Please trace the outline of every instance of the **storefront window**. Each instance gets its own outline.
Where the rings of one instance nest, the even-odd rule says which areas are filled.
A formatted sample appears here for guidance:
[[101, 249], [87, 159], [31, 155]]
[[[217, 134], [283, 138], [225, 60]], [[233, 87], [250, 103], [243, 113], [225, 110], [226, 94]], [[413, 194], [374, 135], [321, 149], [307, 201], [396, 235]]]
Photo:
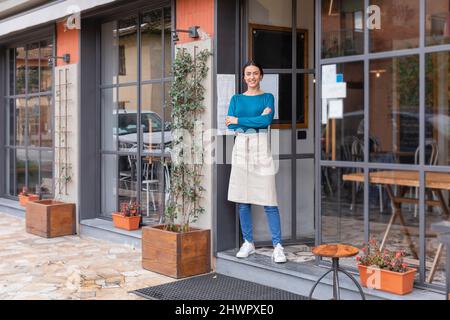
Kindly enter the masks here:
[[[334, 243], [350, 243], [356, 246], [361, 246], [364, 241], [364, 193], [363, 172], [361, 169], [348, 167], [344, 168], [326, 167], [322, 167], [321, 170], [321, 213], [322, 235], [321, 243], [327, 244]], [[347, 263], [354, 268], [356, 262], [352, 260]], [[357, 178], [355, 182], [354, 175]]]
[[8, 172], [7, 190], [11, 196], [17, 196], [22, 190], [26, 186], [30, 192], [39, 192], [45, 197], [51, 197], [53, 193], [53, 115], [52, 86], [53, 79], [52, 68], [48, 63], [48, 59], [53, 55], [53, 44], [49, 39], [14, 48], [8, 50], [9, 58], [9, 77], [7, 102], [8, 108], [7, 125], [9, 137], [7, 146]]
[[322, 0], [321, 24], [322, 26], [322, 58], [330, 58], [342, 56], [356, 55], [364, 53], [364, 32], [365, 28], [364, 17], [364, 0]]
[[[426, 239], [426, 243], [425, 247], [426, 253], [426, 283], [433, 284], [445, 285], [446, 281], [445, 275], [446, 261], [447, 257], [445, 248], [439, 240], [436, 233], [432, 231], [431, 225], [437, 223], [449, 220], [450, 214], [448, 204], [450, 185], [450, 173], [436, 172], [427, 172], [425, 176], [426, 184], [427, 188], [425, 193], [426, 205], [425, 209], [426, 229], [425, 235]], [[414, 207], [414, 216], [417, 220], [418, 207]]]
[[[164, 107], [168, 104], [167, 93], [171, 83], [164, 78], [170, 70], [172, 53], [171, 38], [171, 8], [164, 8], [150, 11], [128, 18], [103, 24], [101, 28], [102, 58], [102, 82], [101, 86], [102, 112], [102, 215], [108, 217], [114, 212], [119, 211], [122, 202], [138, 201], [144, 213], [144, 223], [149, 224], [158, 223], [165, 205], [168, 179], [167, 174], [170, 170], [170, 157], [168, 153], [171, 141], [170, 128], [170, 112]], [[169, 165], [161, 165], [162, 161]]]
[[450, 86], [449, 78], [450, 70], [450, 52], [447, 51], [443, 52], [431, 53], [426, 55], [426, 106], [425, 125], [427, 134], [425, 142], [426, 149], [425, 160], [425, 164], [431, 166], [435, 165], [446, 166], [450, 166], [450, 96], [449, 92]]
[[375, 22], [370, 31], [370, 52], [376, 52], [416, 48], [419, 46], [420, 20], [419, 0], [371, 0], [369, 5], [378, 7], [381, 14], [379, 25]]
[[370, 171], [369, 196], [370, 220], [370, 239], [376, 239], [381, 248], [393, 251], [404, 251], [406, 255], [405, 262], [419, 269], [420, 251], [418, 206], [413, 204], [416, 200], [418, 205], [419, 193], [419, 171], [407, 171], [378, 169]]
[[450, 3], [446, 1], [426, 0], [426, 45], [431, 46], [431, 45], [450, 44]]
[[419, 122], [419, 56], [407, 56], [376, 60], [370, 62], [370, 146], [370, 158], [371, 162], [386, 163], [419, 164], [419, 135], [420, 131]]
[[[331, 75], [331, 80], [322, 86], [322, 123], [321, 150], [323, 160], [355, 162], [364, 162], [364, 62], [353, 62], [350, 63], [322, 66], [322, 77], [324, 82]], [[335, 86], [344, 86], [343, 92], [336, 92]], [[336, 82], [338, 77], [340, 82]]]

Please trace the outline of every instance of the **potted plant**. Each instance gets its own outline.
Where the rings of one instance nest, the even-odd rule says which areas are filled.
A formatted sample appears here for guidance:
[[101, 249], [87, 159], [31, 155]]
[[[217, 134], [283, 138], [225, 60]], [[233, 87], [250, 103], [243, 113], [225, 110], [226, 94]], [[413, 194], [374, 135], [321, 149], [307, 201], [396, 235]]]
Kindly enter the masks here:
[[139, 229], [140, 221], [141, 221], [140, 208], [139, 204], [135, 201], [123, 202], [120, 207], [120, 212], [112, 214], [114, 225], [117, 229], [118, 228], [130, 231], [137, 230]]
[[400, 295], [404, 295], [412, 292], [414, 283], [415, 274], [417, 270], [408, 266], [404, 261], [405, 251], [400, 251], [380, 250], [376, 240], [372, 238], [362, 249], [363, 254], [357, 258], [361, 284], [365, 287], [371, 288]]
[[[55, 179], [55, 198], [36, 201], [29, 201], [26, 208], [26, 232], [43, 237], [50, 238], [62, 236], [75, 235], [77, 231], [76, 204], [72, 202], [64, 202], [75, 198], [75, 190], [70, 190], [69, 185], [73, 182], [72, 177], [72, 164], [69, 162], [70, 158], [69, 151], [70, 149], [68, 136], [69, 132], [68, 125], [70, 116], [68, 113], [67, 99], [64, 99], [64, 104], [60, 99], [55, 109], [57, 121], [55, 124], [56, 132], [55, 147], [58, 151], [55, 155], [55, 171], [58, 175]], [[42, 186], [39, 189], [42, 195]]]
[[32, 194], [28, 192], [28, 188], [25, 186], [24, 186], [18, 197], [19, 197], [19, 202], [21, 206], [26, 207], [27, 203], [30, 201], [34, 201], [39, 200], [39, 195], [35, 194]]
[[173, 65], [174, 80], [171, 87], [170, 94], [172, 110], [172, 131], [170, 190], [169, 202], [165, 211], [165, 224], [151, 227], [144, 227], [142, 231], [142, 265], [145, 269], [175, 278], [182, 278], [211, 272], [211, 255], [210, 230], [195, 228], [191, 226], [205, 210], [200, 204], [204, 189], [202, 185], [203, 155], [203, 132], [200, 120], [204, 109], [203, 103], [205, 90], [202, 84], [208, 73], [207, 61], [211, 54], [207, 49], [197, 53], [195, 46], [193, 56], [185, 49], [178, 49]]

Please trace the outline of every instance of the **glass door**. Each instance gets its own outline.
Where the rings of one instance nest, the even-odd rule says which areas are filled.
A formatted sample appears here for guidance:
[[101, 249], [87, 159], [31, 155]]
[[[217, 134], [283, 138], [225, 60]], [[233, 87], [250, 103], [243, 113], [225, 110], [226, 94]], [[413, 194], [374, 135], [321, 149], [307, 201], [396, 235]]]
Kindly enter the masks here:
[[[262, 90], [271, 93], [275, 96], [276, 112], [271, 129], [272, 151], [278, 171], [276, 179], [278, 200], [281, 218], [283, 243], [287, 245], [292, 244], [313, 244], [315, 232], [314, 210], [315, 188], [314, 138], [315, 54], [315, 2], [311, 0], [282, 0], [275, 2], [267, 0], [248, 0], [246, 6], [243, 32], [248, 40], [242, 55], [243, 63], [251, 59], [262, 65], [265, 75], [262, 85]], [[260, 246], [271, 245], [271, 237], [263, 207], [253, 206], [252, 211], [255, 243]]]

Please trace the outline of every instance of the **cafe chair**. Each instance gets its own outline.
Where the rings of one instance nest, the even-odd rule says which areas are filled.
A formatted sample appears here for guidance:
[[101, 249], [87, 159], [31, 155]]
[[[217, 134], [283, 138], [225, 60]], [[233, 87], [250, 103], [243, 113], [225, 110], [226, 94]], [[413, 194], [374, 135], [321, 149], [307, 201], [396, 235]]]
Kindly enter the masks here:
[[[426, 141], [425, 147], [425, 151], [429, 146], [431, 149], [430, 157], [425, 159], [425, 163], [426, 165], [435, 166], [438, 164], [439, 158], [439, 150], [437, 144], [434, 140], [430, 141]], [[420, 162], [420, 148], [419, 146], [416, 150], [415, 155], [415, 163], [417, 166]], [[414, 206], [414, 217], [417, 218], [418, 214], [418, 206], [416, 203]], [[415, 198], [419, 198], [419, 188], [415, 187], [415, 190], [414, 195], [415, 193]], [[426, 151], [425, 154], [426, 155], [427, 155]], [[433, 196], [432, 192], [431, 195]]]

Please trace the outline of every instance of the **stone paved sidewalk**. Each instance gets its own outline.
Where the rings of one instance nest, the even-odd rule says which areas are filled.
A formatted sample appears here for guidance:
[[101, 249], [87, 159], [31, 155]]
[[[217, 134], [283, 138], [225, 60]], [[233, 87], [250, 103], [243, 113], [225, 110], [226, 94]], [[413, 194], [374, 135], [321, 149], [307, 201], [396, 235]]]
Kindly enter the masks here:
[[19, 218], [0, 213], [0, 300], [9, 299], [98, 299], [105, 300], [142, 299], [127, 291], [174, 281], [173, 279], [142, 269], [140, 250], [129, 247], [95, 239], [73, 236], [50, 239], [43, 238], [26, 233], [24, 220]]

